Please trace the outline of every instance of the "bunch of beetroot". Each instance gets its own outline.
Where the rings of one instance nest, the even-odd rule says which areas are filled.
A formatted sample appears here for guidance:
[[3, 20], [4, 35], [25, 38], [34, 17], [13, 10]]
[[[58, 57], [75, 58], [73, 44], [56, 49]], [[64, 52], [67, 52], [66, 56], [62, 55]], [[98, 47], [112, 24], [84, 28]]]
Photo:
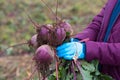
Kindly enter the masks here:
[[[58, 59], [58, 57], [56, 55], [56, 50], [55, 48], [63, 43], [68, 42], [72, 33], [71, 25], [68, 23], [64, 21], [60, 21], [54, 24], [49, 24], [41, 25], [37, 24], [31, 20], [34, 25], [36, 30], [36, 34], [32, 36], [32, 38], [28, 41], [29, 45], [30, 46], [31, 46], [36, 50], [34, 56], [33, 55], [33, 59], [35, 62], [35, 70], [36, 70], [42, 75], [42, 79], [40, 80], [113, 80], [112, 78], [106, 75], [101, 74], [98, 70], [98, 66], [99, 62], [97, 61], [96, 60], [90, 63], [86, 62], [87, 61], [82, 61], [82, 63], [77, 60], [78, 59], [74, 59], [71, 61], [67, 61], [63, 59]], [[50, 67], [53, 62], [56, 62], [55, 67], [56, 68], [51, 70]], [[78, 42], [83, 42], [88, 40], [90, 39], [84, 39]], [[28, 80], [30, 80], [31, 76], [30, 76]]]
[[51, 63], [55, 60], [57, 60], [56, 52], [55, 49], [58, 45], [62, 44], [65, 40], [69, 39], [70, 36], [72, 32], [71, 25], [68, 23], [64, 21], [60, 21], [59, 23], [51, 24], [40, 25], [35, 23], [35, 22], [32, 21], [32, 22], [34, 25], [36, 30], [36, 34], [34, 35], [33, 36], [29, 41], [28, 44], [29, 42], [29, 46], [32, 46], [35, 50], [36, 48], [36, 51], [34, 55], [33, 60], [35, 61], [37, 69], [41, 74], [43, 78], [42, 80], [46, 80], [45, 79], [48, 75], [49, 71], [49, 67]]
[[64, 40], [70, 36], [67, 34], [71, 34], [72, 32], [72, 30], [70, 24], [64, 21], [61, 22], [56, 24], [50, 25], [51, 24], [41, 25], [37, 26], [39, 25], [35, 25], [36, 30], [37, 34], [34, 35], [29, 42], [30, 45], [34, 47], [38, 47], [44, 44], [47, 44], [51, 46], [55, 47], [63, 43]]

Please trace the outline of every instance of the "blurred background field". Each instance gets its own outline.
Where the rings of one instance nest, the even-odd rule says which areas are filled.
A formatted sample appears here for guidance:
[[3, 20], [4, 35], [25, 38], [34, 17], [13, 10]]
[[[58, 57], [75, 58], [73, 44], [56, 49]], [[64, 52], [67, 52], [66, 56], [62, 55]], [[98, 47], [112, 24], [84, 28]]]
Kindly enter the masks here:
[[[33, 65], [32, 62], [32, 56], [34, 51], [29, 48], [28, 45], [23, 45], [9, 48], [10, 46], [21, 43], [25, 42], [31, 38], [31, 36], [35, 34], [35, 30], [32, 24], [28, 19], [28, 17], [27, 15], [31, 16], [32, 19], [40, 24], [48, 24], [54, 22], [55, 20], [53, 15], [46, 7], [40, 0], [0, 0], [0, 80], [23, 80], [31, 74], [31, 65]], [[59, 17], [60, 17], [66, 20], [72, 25], [74, 30], [74, 34], [75, 34], [83, 30], [89, 23], [96, 14], [99, 13], [99, 12], [103, 6], [105, 4], [106, 0], [59, 0], [59, 4], [58, 13]], [[56, 8], [56, 0], [44, 0], [49, 7], [53, 9], [54, 12]], [[35, 76], [34, 79], [34, 80], [38, 80]]]

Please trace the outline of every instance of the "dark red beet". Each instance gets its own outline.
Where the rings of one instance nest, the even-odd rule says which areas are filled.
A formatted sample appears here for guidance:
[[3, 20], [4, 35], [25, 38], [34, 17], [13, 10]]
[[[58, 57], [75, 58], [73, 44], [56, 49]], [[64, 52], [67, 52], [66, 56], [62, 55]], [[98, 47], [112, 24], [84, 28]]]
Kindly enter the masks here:
[[51, 24], [46, 25], [42, 25], [36, 28], [37, 30], [37, 35], [38, 33], [37, 38], [37, 47], [42, 46], [40, 45], [48, 44], [48, 45], [56, 47], [57, 46], [63, 43], [63, 42], [66, 38], [70, 38], [69, 37], [72, 33], [72, 29], [70, 24], [64, 21], [62, 21], [56, 24], [50, 25]]
[[36, 51], [33, 59], [39, 63], [42, 64], [49, 64], [53, 61], [53, 57], [54, 53], [50, 47], [51, 46], [45, 45], [43, 45], [39, 47]]
[[66, 33], [64, 28], [57, 27], [54, 34], [55, 40], [54, 38], [53, 44], [54, 46], [58, 46], [58, 45], [62, 44], [66, 37]]
[[44, 80], [45, 77], [46, 79], [47, 74], [48, 76], [49, 71], [49, 67], [52, 62], [54, 59], [54, 51], [50, 48], [51, 47], [47, 45], [43, 45], [41, 46], [37, 49], [33, 58], [33, 60], [35, 60], [37, 68], [37, 69], [41, 74]]
[[29, 46], [31, 46], [35, 48], [37, 48], [37, 34], [36, 34], [34, 35], [33, 35], [31, 39], [30, 39], [28, 43], [29, 43]]
[[50, 25], [42, 25], [38, 31], [37, 41], [38, 43], [38, 47], [44, 44], [48, 44], [55, 47], [56, 46], [60, 45], [60, 43], [61, 45], [64, 40], [66, 36], [66, 32], [64, 28], [62, 28], [59, 26], [55, 27], [57, 26], [53, 27]]
[[56, 33], [55, 33], [57, 37], [58, 44], [61, 44], [64, 40], [66, 36], [66, 33], [64, 28], [57, 28], [56, 31]]
[[67, 33], [68, 31], [71, 35], [73, 32], [72, 27], [68, 22], [64, 21], [63, 21], [59, 23], [60, 27], [64, 28]]
[[44, 44], [48, 44], [50, 35], [50, 32], [52, 28], [52, 25], [43, 25], [40, 27], [41, 28], [37, 30], [38, 37], [37, 35], [37, 37], [38, 47]]

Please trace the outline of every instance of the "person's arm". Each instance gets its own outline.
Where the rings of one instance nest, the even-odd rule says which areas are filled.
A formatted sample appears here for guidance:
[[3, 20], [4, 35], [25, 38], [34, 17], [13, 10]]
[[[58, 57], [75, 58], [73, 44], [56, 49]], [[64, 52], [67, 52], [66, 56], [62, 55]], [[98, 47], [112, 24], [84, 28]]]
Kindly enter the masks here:
[[90, 61], [94, 59], [98, 59], [99, 60], [101, 64], [113, 65], [114, 66], [120, 65], [120, 43], [108, 43], [100, 42], [88, 41], [84, 44], [86, 44], [86, 56], [85, 57], [87, 61]]
[[75, 42], [71, 42], [65, 43], [57, 47], [57, 54], [59, 58], [63, 58], [67, 60], [73, 60], [73, 58], [76, 54], [77, 51], [78, 60], [79, 59], [84, 59], [88, 61], [91, 61], [96, 59], [99, 60], [100, 64], [103, 64], [115, 66], [120, 66], [120, 43], [109, 43], [101, 42], [89, 41], [84, 42], [86, 43]]
[[88, 26], [88, 27], [74, 37], [75, 38], [77, 38], [81, 40], [82, 39], [89, 38], [89, 40], [94, 41], [95, 41], [97, 37], [100, 30], [101, 25], [103, 20], [105, 7], [107, 4], [102, 8], [102, 9], [100, 13], [94, 17], [92, 21]]

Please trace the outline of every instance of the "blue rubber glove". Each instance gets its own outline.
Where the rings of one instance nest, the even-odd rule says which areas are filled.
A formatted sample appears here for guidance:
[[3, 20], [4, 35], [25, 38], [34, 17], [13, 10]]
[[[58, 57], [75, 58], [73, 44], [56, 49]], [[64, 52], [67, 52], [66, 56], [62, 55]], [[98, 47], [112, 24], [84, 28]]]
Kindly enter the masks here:
[[70, 38], [70, 42], [77, 42], [81, 40], [74, 38]]
[[65, 43], [59, 46], [58, 46], [56, 50], [57, 50], [57, 55], [59, 58], [63, 58], [67, 60], [73, 60], [73, 58], [76, 54], [78, 57], [78, 59], [84, 59], [85, 58], [84, 47], [84, 43], [75, 42], [71, 39], [70, 41], [72, 42]]

